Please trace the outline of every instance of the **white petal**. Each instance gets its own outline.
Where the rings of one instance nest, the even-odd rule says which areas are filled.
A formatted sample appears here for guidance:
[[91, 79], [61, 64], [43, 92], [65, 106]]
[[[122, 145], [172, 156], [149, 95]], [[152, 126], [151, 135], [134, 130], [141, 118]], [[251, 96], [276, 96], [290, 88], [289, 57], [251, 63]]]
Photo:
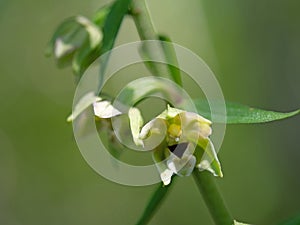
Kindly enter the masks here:
[[167, 161], [167, 165], [170, 170], [177, 174], [179, 170], [181, 165], [179, 165], [179, 159], [176, 159], [172, 158], [174, 159], [170, 159]]
[[193, 171], [195, 167], [196, 163], [196, 158], [195, 156], [191, 156], [187, 162], [184, 166], [179, 172], [180, 175], [186, 176], [190, 176], [190, 175]]
[[94, 110], [94, 114], [99, 117], [102, 118], [110, 118], [119, 115], [123, 114], [119, 110], [113, 107], [109, 101], [99, 101], [101, 102], [96, 102], [93, 104]]
[[130, 122], [130, 126], [132, 135], [134, 142], [137, 146], [144, 146], [144, 145], [143, 141], [139, 138], [140, 130], [143, 124], [143, 119], [140, 110], [137, 108], [130, 108], [128, 114]]
[[149, 135], [154, 134], [160, 134], [165, 133], [166, 129], [165, 124], [162, 120], [156, 118], [150, 121], [142, 127], [139, 137], [141, 138], [139, 139], [145, 139], [149, 137]]
[[55, 57], [58, 59], [62, 57], [68, 53], [75, 49], [75, 46], [71, 44], [64, 43], [64, 42], [61, 38], [57, 38], [59, 39], [56, 39], [55, 43], [54, 52]]
[[168, 168], [178, 175], [185, 176], [189, 176], [192, 172], [195, 166], [196, 162], [196, 157], [192, 155], [186, 156], [182, 158], [176, 157], [178, 156], [173, 156], [171, 155], [167, 162]]
[[156, 117], [158, 118], [165, 119], [169, 118], [173, 118], [174, 117], [180, 113], [185, 112], [185, 111], [175, 108], [172, 108], [172, 107], [168, 105], [167, 107], [169, 107], [166, 110]]
[[211, 126], [210, 128], [211, 123], [210, 121], [202, 117], [195, 113], [189, 112], [184, 112], [179, 114], [182, 123], [182, 127], [184, 135], [191, 139], [195, 141], [199, 138], [199, 136], [203, 138], [207, 138], [211, 135], [212, 131]]
[[91, 48], [95, 48], [102, 40], [103, 35], [102, 34], [102, 33], [98, 28], [96, 25], [86, 18], [82, 16], [78, 16], [76, 19], [78, 23], [85, 27], [85, 28], [89, 35], [90, 43]]
[[161, 179], [164, 184], [165, 185], [166, 185], [170, 184], [172, 175], [173, 175], [173, 172], [171, 170], [167, 169], [163, 171], [160, 175]]

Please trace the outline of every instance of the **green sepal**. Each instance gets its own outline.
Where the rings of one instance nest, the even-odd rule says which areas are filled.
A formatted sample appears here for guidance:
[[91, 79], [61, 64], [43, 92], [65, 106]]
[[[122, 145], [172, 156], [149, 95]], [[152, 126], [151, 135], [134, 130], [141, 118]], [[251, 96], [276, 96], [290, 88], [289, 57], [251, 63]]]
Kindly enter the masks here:
[[221, 170], [221, 165], [217, 156], [217, 154], [211, 141], [208, 137], [207, 139], [200, 139], [196, 148], [194, 154], [196, 157], [196, 166], [200, 171], [204, 170], [208, 170], [210, 172], [215, 176], [223, 177], [222, 168]]

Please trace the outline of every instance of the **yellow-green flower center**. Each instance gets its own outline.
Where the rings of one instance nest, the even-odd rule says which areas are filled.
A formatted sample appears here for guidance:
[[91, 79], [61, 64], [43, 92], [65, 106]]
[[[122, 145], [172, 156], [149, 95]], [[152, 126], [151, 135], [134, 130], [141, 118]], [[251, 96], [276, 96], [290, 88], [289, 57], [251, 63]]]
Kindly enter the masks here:
[[182, 133], [181, 126], [176, 124], [171, 124], [168, 128], [168, 133], [171, 137], [177, 139], [175, 138], [179, 138]]

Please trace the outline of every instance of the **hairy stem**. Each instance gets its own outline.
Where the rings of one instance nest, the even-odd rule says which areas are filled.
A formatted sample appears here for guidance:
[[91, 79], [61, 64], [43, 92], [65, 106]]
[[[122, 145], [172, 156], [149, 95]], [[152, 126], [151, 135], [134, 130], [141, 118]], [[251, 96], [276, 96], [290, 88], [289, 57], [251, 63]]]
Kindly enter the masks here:
[[195, 169], [193, 172], [193, 176], [205, 202], [216, 225], [233, 225], [234, 221], [229, 212], [215, 183], [214, 178], [211, 173], [210, 173], [206, 171], [200, 171]]

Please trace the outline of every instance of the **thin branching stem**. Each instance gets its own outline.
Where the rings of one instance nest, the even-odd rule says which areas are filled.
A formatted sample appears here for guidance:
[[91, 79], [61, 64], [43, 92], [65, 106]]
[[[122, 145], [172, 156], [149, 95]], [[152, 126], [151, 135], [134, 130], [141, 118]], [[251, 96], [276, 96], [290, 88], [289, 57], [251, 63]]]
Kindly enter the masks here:
[[[197, 185], [214, 220], [216, 225], [233, 225], [233, 220], [229, 213], [213, 179], [212, 175], [207, 172], [200, 172], [195, 170], [193, 173]], [[145, 0], [132, 0], [130, 9], [129, 11], [134, 21], [141, 40], [159, 40], [159, 36], [156, 32], [151, 20], [150, 16]], [[159, 186], [152, 196], [142, 216], [136, 225], [146, 225], [160, 206], [168, 191], [170, 187], [170, 185], [166, 187]], [[167, 70], [166, 66], [158, 64], [151, 64], [151, 71], [154, 71], [154, 75], [161, 76], [165, 75]], [[155, 59], [157, 53], [157, 49], [156, 49], [146, 45], [145, 50], [149, 58]], [[181, 86], [181, 79], [179, 79], [177, 83]], [[173, 80], [176, 82], [176, 79]]]

